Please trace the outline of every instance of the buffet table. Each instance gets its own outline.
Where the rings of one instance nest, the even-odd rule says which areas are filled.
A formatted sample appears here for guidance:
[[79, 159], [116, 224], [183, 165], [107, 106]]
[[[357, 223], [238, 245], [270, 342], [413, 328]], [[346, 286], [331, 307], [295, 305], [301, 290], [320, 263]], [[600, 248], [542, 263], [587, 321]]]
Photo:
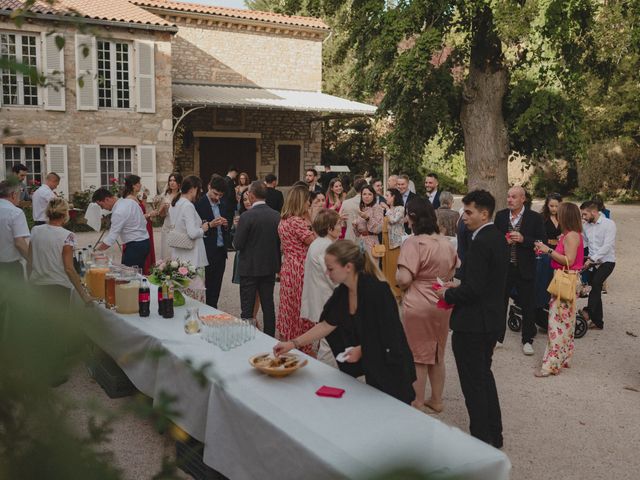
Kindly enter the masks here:
[[[197, 335], [185, 335], [182, 322], [188, 307], [199, 307], [201, 314], [221, 313], [188, 297], [186, 306], [176, 308], [173, 320], [157, 316], [156, 296], [152, 286], [151, 316], [123, 315], [99, 306], [87, 328], [88, 335], [118, 363], [139, 390], [154, 399], [162, 392], [178, 397], [175, 409], [181, 414], [173, 420], [191, 436], [205, 444], [203, 462], [231, 479], [252, 479], [349, 478], [374, 475], [392, 467], [414, 467], [428, 474], [475, 479], [499, 480], [508, 478], [511, 465], [505, 454], [457, 429], [446, 425], [310, 357], [307, 366], [285, 378], [274, 378], [263, 375], [249, 365], [248, 359], [253, 355], [271, 350], [276, 340], [259, 332], [255, 339], [225, 353]], [[342, 388], [347, 392], [339, 399], [316, 396], [315, 391], [323, 385]], [[209, 362], [212, 366], [203, 387], [193, 375], [187, 360], [197, 369]], [[161, 355], [150, 354], [161, 350]]]

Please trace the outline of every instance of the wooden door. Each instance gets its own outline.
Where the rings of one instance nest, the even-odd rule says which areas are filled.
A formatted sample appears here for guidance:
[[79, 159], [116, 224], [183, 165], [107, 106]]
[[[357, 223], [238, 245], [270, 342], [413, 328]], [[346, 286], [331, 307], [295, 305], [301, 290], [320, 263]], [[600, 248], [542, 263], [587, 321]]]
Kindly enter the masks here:
[[227, 173], [229, 166], [233, 165], [237, 168], [239, 172], [246, 172], [252, 181], [256, 179], [256, 138], [215, 138], [203, 137], [199, 139], [200, 151], [199, 159], [200, 167], [200, 176], [204, 184], [207, 184], [214, 173], [223, 176]]
[[300, 165], [301, 155], [301, 149], [300, 145], [278, 145], [278, 185], [283, 186], [290, 186], [301, 179]]

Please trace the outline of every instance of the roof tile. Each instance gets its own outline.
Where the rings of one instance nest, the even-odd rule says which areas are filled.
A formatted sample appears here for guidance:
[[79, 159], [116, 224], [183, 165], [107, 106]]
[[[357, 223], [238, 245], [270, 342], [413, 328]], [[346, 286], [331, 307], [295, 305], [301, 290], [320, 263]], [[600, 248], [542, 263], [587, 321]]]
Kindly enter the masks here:
[[[30, 9], [32, 13], [68, 16], [81, 16], [88, 19], [133, 23], [161, 26], [173, 26], [173, 24], [133, 4], [127, 0], [110, 0], [106, 1], [90, 0], [56, 0], [53, 5], [43, 0], [37, 0]], [[0, 0], [0, 10], [16, 10], [23, 7], [25, 1], [19, 0]]]
[[318, 18], [298, 16], [290, 16], [269, 12], [239, 9], [204, 5], [193, 3], [180, 2], [168, 0], [129, 0], [135, 4], [142, 7], [162, 8], [175, 11], [208, 14], [243, 20], [251, 20], [260, 21], [282, 25], [288, 25], [294, 27], [303, 27], [324, 30], [330, 30], [325, 22]]

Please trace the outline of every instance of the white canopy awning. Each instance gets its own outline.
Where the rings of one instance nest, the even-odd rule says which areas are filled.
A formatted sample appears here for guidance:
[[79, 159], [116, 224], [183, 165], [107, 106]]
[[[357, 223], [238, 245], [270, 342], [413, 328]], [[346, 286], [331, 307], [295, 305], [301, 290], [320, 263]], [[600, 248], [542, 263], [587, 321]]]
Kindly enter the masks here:
[[374, 115], [376, 111], [375, 106], [357, 102], [319, 92], [261, 88], [257, 87], [244, 87], [172, 83], [173, 105], [184, 107], [195, 106], [206, 106], [232, 108], [282, 110], [367, 116]]

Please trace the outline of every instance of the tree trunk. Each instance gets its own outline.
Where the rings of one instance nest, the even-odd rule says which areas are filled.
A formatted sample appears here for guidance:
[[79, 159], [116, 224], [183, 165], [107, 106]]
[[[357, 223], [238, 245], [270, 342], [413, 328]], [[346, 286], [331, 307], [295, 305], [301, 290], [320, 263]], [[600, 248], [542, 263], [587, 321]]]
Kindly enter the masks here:
[[496, 199], [497, 209], [505, 206], [508, 186], [508, 156], [509, 150], [507, 132], [502, 111], [503, 99], [506, 93], [508, 78], [505, 68], [494, 71], [482, 70], [472, 66], [464, 86], [463, 103], [460, 117], [464, 135], [465, 157], [469, 190], [484, 189], [492, 193]]
[[496, 199], [496, 207], [501, 208], [505, 206], [508, 186], [508, 155], [509, 149], [507, 131], [502, 112], [503, 102], [508, 83], [508, 73], [504, 63], [501, 42], [495, 29], [491, 7], [487, 5], [480, 5], [473, 14], [469, 73], [463, 87], [463, 102], [460, 116], [464, 137], [468, 184], [469, 190], [481, 188], [490, 191]]

